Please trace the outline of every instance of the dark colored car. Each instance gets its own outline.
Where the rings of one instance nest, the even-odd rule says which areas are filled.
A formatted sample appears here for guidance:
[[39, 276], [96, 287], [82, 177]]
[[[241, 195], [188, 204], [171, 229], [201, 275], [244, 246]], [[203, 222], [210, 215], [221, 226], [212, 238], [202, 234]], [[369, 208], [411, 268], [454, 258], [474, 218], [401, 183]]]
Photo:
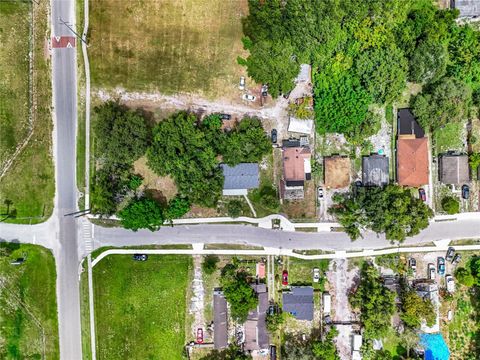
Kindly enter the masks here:
[[277, 143], [277, 131], [276, 129], [272, 129], [271, 134], [271, 139], [272, 143], [275, 143], [273, 144]]
[[447, 260], [445, 261], [449, 261], [451, 262], [453, 260], [455, 252], [455, 249], [453, 247], [449, 247], [447, 251], [445, 259]]
[[425, 202], [426, 200], [426, 193], [424, 189], [423, 188], [419, 188], [419, 198], [423, 201]]
[[12, 265], [20, 265], [24, 263], [25, 262], [25, 258], [21, 257], [23, 258], [18, 258], [10, 263]]
[[355, 182], [355, 186], [358, 188], [363, 186], [363, 185], [362, 181], [358, 180], [356, 181]]
[[437, 271], [439, 275], [443, 276], [445, 273], [445, 259], [442, 257], [438, 257], [437, 260]]
[[412, 258], [409, 259], [409, 264], [410, 268], [414, 271], [416, 271], [416, 259], [412, 257]]
[[270, 360], [275, 360], [277, 359], [276, 352], [276, 346], [274, 345], [270, 345]]
[[282, 275], [282, 285], [287, 286], [288, 284], [288, 272], [287, 270], [283, 270]]
[[469, 199], [469, 186], [467, 185], [463, 185], [462, 188], [462, 198], [465, 199]]
[[146, 261], [148, 259], [148, 255], [144, 254], [134, 254], [133, 256], [133, 260], [138, 261]]
[[457, 253], [454, 257], [452, 261], [452, 264], [456, 265], [457, 264], [461, 261], [461, 255]]
[[230, 114], [226, 114], [222, 113], [223, 114], [219, 114], [220, 118], [223, 120], [229, 120], [231, 119], [231, 115]]

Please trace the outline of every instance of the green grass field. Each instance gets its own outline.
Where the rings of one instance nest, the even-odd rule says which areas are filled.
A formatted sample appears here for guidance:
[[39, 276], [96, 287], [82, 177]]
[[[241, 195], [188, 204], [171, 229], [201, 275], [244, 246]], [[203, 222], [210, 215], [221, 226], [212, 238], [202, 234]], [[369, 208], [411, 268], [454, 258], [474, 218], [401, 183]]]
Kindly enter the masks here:
[[[0, 358], [9, 360], [20, 359], [59, 359], [58, 338], [58, 329], [55, 286], [56, 276], [54, 259], [49, 250], [37, 246], [0, 243]], [[26, 257], [26, 262], [19, 266], [14, 266], [9, 263], [19, 257]]]
[[90, 0], [90, 26], [91, 30], [89, 34], [92, 82], [95, 87], [109, 88], [122, 87], [128, 90], [145, 91], [156, 90], [165, 93], [188, 92], [198, 93], [210, 97], [216, 97], [237, 89], [239, 77], [243, 69], [237, 64], [236, 57], [246, 55], [241, 40], [243, 33], [240, 19], [248, 13], [247, 0], [164, 0], [122, 1], [112, 0], [94, 1]]
[[2, 84], [0, 88], [0, 132], [2, 141], [0, 141], [0, 165], [14, 153], [17, 146], [28, 135], [29, 99], [29, 51], [28, 42], [30, 27], [29, 23], [30, 17], [30, 5], [25, 2], [0, 2], [0, 44], [0, 74], [2, 74]]
[[463, 150], [463, 133], [465, 125], [464, 123], [449, 123], [442, 128], [436, 130], [434, 134], [435, 146], [436, 153], [439, 154], [444, 153], [448, 151], [459, 151]]
[[118, 255], [107, 257], [97, 264], [94, 270], [95, 319], [96, 327], [97, 359], [167, 359], [171, 360], [182, 359], [182, 353], [185, 343], [186, 293], [192, 269], [192, 258], [185, 256], [174, 256], [150, 255], [147, 262], [134, 262], [130, 255]]
[[[45, 44], [47, 29], [49, 3], [44, 1], [34, 5], [34, 55], [32, 85], [33, 83], [33, 135], [25, 148], [16, 159], [6, 174], [0, 181], [0, 214], [5, 213], [5, 201], [9, 200], [12, 204], [10, 208], [16, 210], [16, 219], [9, 219], [8, 221], [23, 223], [36, 223], [46, 220], [53, 210], [54, 184], [54, 172], [51, 151], [52, 132], [50, 62], [45, 55]], [[29, 89], [28, 82], [29, 22], [31, 2], [5, 1], [0, 3], [0, 70], [3, 79], [0, 88], [0, 135], [2, 139], [0, 147], [0, 163], [11, 156], [12, 151], [26, 136], [29, 108], [28, 94]]]

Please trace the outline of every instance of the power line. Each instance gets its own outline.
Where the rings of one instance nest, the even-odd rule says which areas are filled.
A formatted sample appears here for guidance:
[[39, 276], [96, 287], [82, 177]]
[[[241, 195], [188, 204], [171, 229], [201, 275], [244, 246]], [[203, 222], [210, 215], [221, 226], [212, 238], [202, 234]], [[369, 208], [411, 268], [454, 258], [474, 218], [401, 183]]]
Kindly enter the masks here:
[[86, 40], [83, 39], [83, 36], [81, 36], [76, 32], [75, 31], [67, 22], [63, 20], [59, 17], [59, 19], [60, 23], [64, 25], [74, 34], [83, 42], [87, 45], [88, 45], [86, 41]]

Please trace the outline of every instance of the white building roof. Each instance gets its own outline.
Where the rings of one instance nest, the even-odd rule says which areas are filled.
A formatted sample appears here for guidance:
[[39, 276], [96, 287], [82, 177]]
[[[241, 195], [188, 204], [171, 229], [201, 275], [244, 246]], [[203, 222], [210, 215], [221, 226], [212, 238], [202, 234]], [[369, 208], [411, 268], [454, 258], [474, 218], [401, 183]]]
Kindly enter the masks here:
[[288, 131], [291, 132], [306, 134], [310, 134], [312, 133], [313, 125], [313, 120], [311, 119], [299, 119], [294, 117], [290, 117], [289, 122]]

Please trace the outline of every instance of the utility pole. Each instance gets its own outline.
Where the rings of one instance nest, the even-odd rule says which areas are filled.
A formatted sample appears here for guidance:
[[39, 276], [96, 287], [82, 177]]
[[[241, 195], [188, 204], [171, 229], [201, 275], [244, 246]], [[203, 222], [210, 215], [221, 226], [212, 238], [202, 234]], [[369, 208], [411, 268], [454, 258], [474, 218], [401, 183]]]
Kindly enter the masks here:
[[87, 45], [88, 45], [85, 39], [76, 32], [73, 29], [67, 22], [63, 20], [59, 17], [59, 19], [60, 23], [64, 25], [74, 34], [83, 42]]

